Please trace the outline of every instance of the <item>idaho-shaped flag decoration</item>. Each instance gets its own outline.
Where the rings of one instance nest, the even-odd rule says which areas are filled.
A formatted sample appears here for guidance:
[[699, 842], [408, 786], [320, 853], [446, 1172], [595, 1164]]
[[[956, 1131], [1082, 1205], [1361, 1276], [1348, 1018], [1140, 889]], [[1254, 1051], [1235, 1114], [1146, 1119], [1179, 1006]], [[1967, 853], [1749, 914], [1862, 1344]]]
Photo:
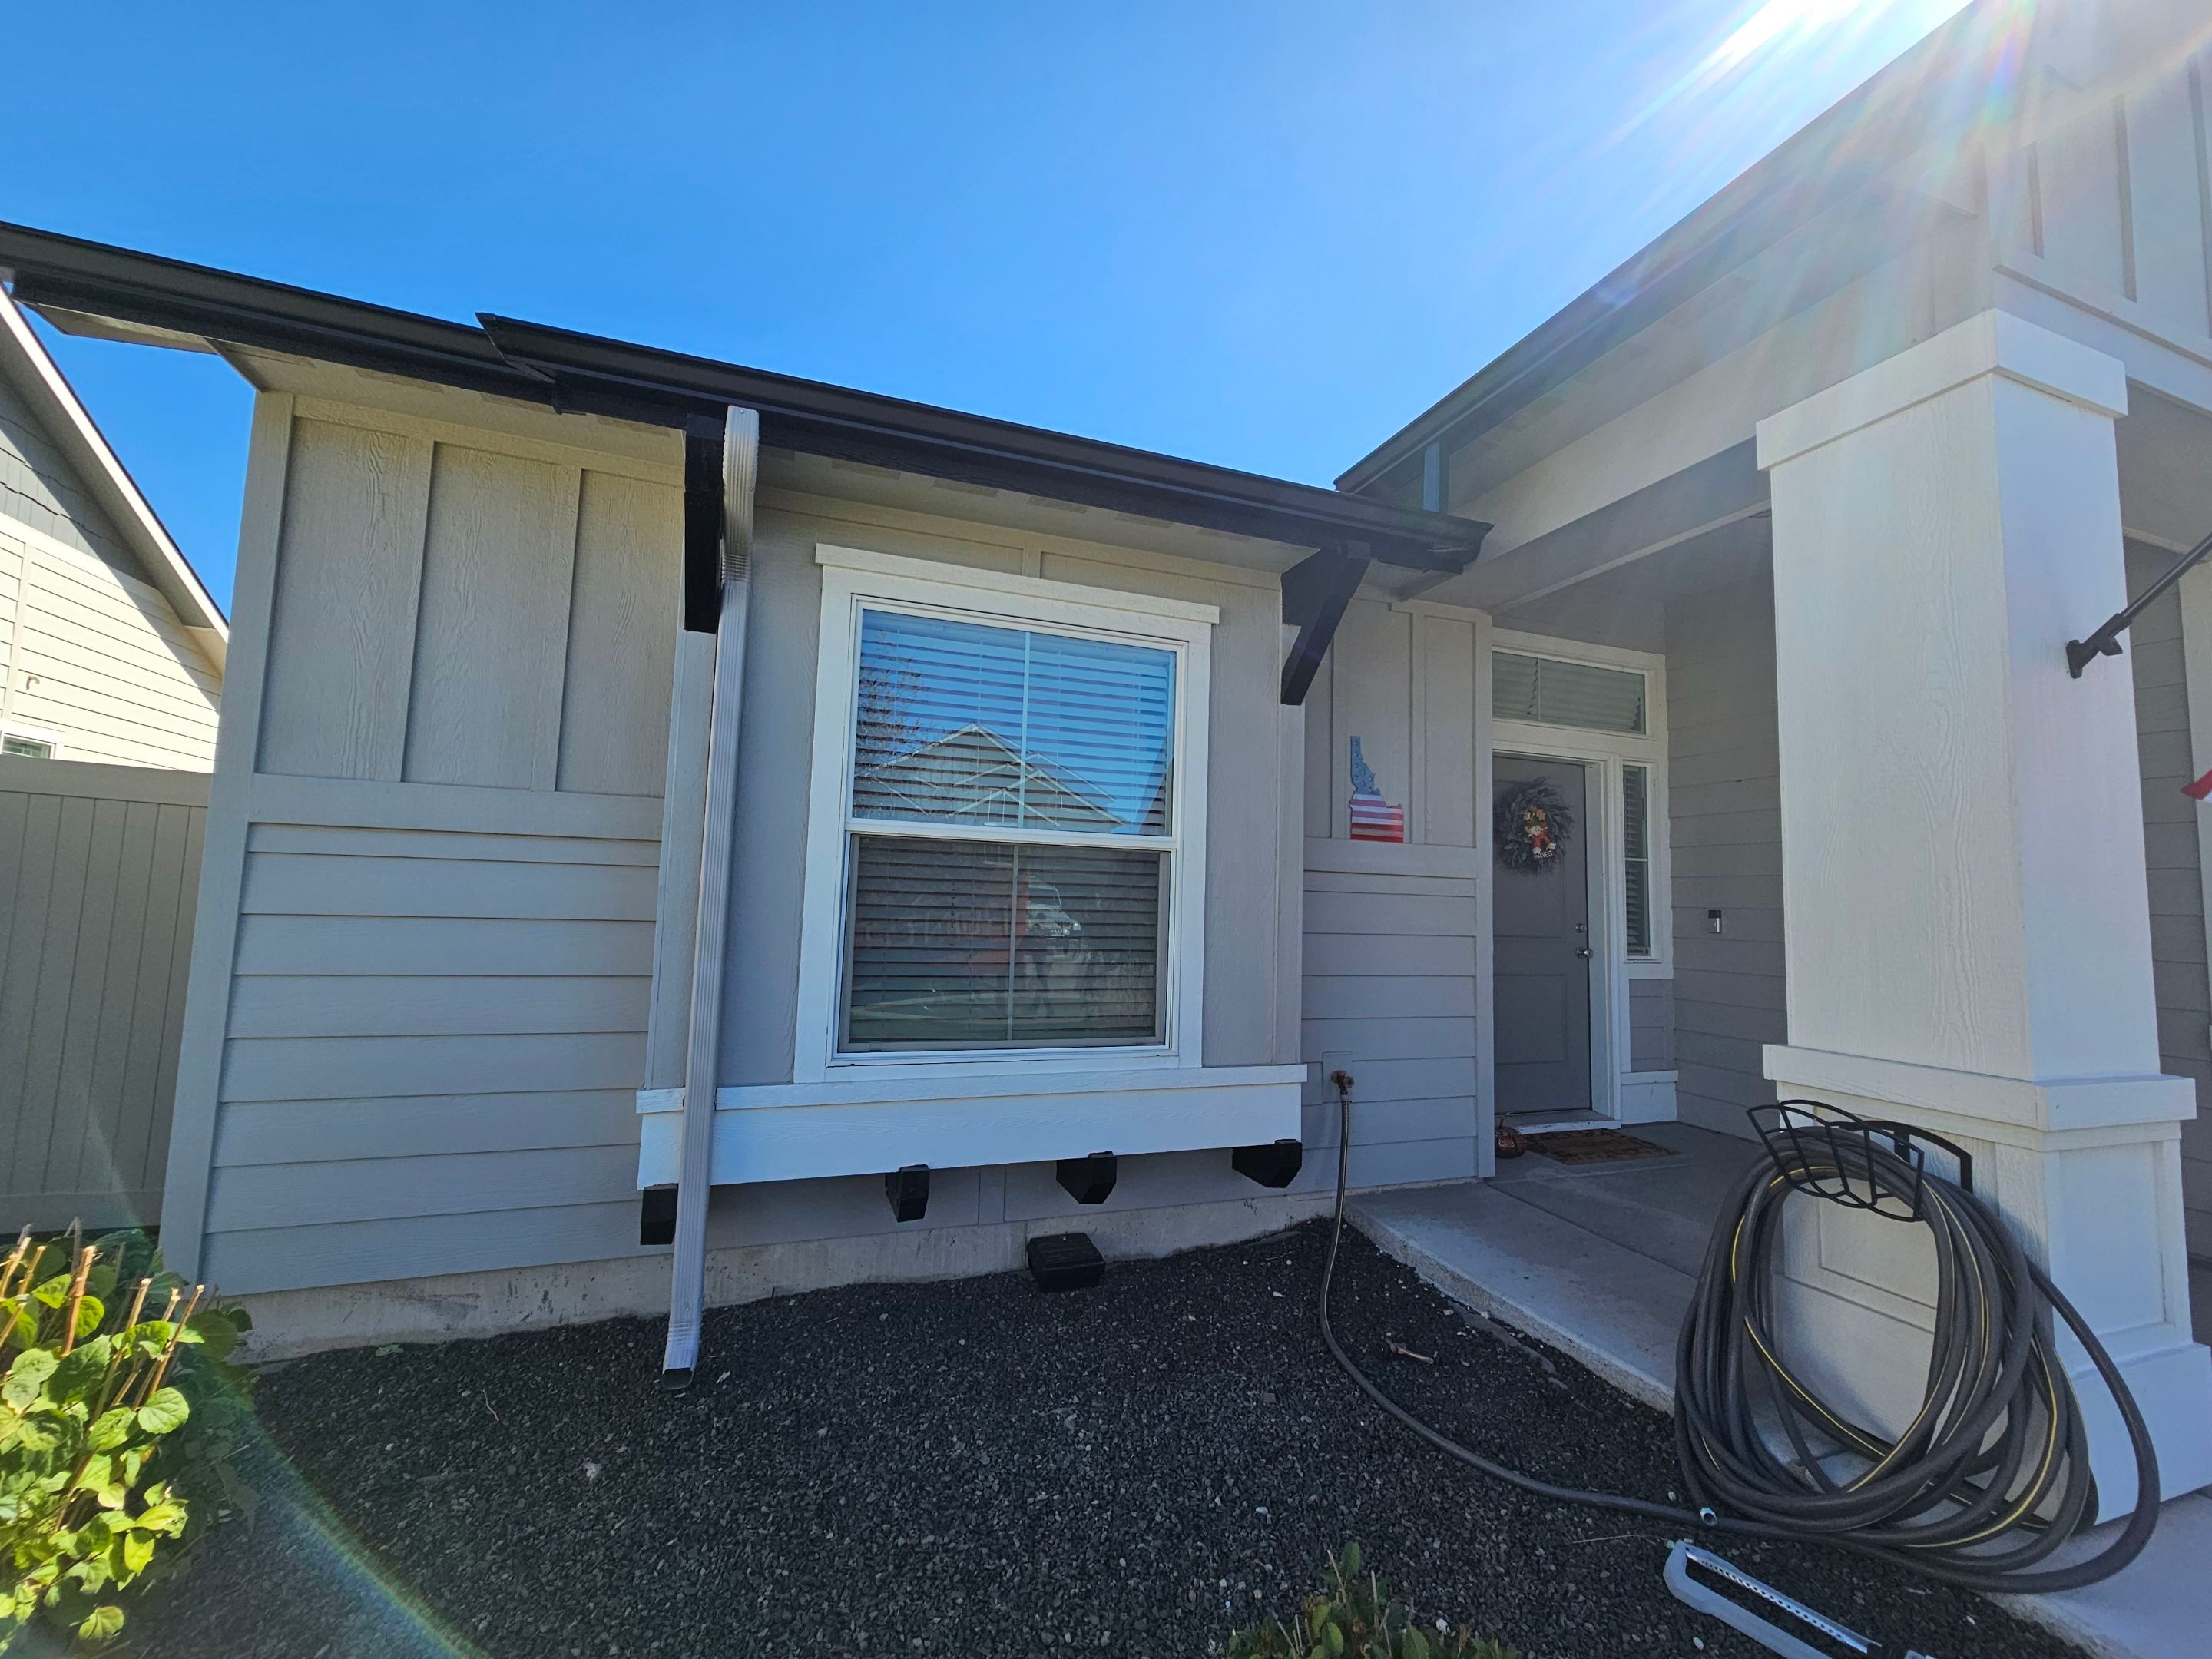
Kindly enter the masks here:
[[1381, 795], [1374, 773], [1362, 756], [1360, 738], [1354, 736], [1350, 738], [1351, 775], [1353, 791], [1350, 802], [1350, 838], [1356, 840], [1398, 843], [1405, 842], [1405, 810], [1402, 805], [1389, 805]]

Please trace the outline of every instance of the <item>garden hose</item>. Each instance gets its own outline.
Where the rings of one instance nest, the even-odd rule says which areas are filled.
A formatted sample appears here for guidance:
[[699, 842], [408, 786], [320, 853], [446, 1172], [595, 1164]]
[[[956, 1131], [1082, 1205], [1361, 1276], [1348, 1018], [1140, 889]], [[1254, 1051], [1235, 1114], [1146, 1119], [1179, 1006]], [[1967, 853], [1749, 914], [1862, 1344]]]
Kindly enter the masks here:
[[[1319, 1329], [1328, 1352], [1367, 1397], [1436, 1449], [1534, 1496], [1730, 1535], [1830, 1544], [1970, 1589], [2022, 1595], [2069, 1590], [2108, 1578], [2140, 1554], [2157, 1523], [2158, 1465], [2147, 1426], [2115, 1364], [2086, 1322], [1984, 1201], [1867, 1137], [1822, 1141], [1807, 1158], [1834, 1161], [1820, 1168], [1760, 1162], [1745, 1175], [1716, 1226], [1678, 1344], [1674, 1431], [1678, 1458], [1697, 1510], [1545, 1482], [1467, 1448], [1394, 1402], [1347, 1354], [1333, 1332], [1329, 1300], [1345, 1222], [1352, 1079], [1333, 1073], [1340, 1109], [1334, 1220], [1318, 1297]], [[1845, 1178], [1881, 1195], [1908, 1191], [1935, 1239], [1937, 1263], [1936, 1328], [1924, 1404], [1894, 1443], [1850, 1419], [1786, 1369], [1772, 1333], [1772, 1264], [1784, 1201], [1809, 1176]], [[2136, 1460], [2136, 1501], [2122, 1532], [2094, 1556], [2063, 1567], [2029, 1571], [2094, 1518], [2096, 1504], [2082, 1413], [2051, 1346], [2054, 1311], [2077, 1336], [2118, 1407]], [[1778, 1421], [1794, 1456], [1780, 1457], [1760, 1434], [1760, 1421]], [[1825, 1468], [1840, 1449], [1868, 1466], [1842, 1480]]]

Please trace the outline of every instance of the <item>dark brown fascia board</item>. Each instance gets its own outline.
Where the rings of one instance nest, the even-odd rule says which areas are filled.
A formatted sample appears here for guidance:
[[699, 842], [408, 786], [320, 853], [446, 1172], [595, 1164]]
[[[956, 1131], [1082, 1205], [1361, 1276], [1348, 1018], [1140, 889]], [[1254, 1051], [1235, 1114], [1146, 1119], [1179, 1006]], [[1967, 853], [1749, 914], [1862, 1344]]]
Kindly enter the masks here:
[[0, 270], [21, 302], [52, 312], [313, 358], [447, 386], [680, 428], [690, 416], [738, 403], [759, 410], [768, 444], [1311, 548], [1365, 541], [1379, 560], [1425, 572], [1455, 572], [1472, 562], [1489, 526], [1469, 520], [1404, 508], [1331, 490], [612, 339], [490, 316], [464, 325], [20, 226], [0, 223]]
[[1989, 99], [2016, 61], [1979, 52], [1985, 33], [2004, 21], [1986, 0], [1966, 9], [1902, 58], [1864, 82], [1582, 295], [1340, 475], [1339, 490], [1365, 491], [1434, 442], [1449, 456], [1577, 374], [1611, 349], [1802, 227], [1830, 211], [1944, 136], [1990, 118]]
[[1323, 489], [1012, 422], [506, 318], [483, 316], [479, 324], [508, 360], [548, 379], [562, 404], [617, 414], [641, 404], [683, 404], [705, 411], [738, 404], [759, 411], [763, 444], [1122, 511], [1308, 547], [1365, 540], [1379, 559], [1419, 570], [1456, 572], [1471, 561], [1489, 526], [1474, 520], [1393, 506]]

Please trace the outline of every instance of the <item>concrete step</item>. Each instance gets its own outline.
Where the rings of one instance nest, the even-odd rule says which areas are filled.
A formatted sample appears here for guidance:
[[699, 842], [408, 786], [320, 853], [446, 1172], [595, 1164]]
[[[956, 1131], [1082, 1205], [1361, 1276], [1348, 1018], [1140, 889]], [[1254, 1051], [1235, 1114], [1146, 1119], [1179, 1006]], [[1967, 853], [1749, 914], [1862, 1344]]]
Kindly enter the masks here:
[[1376, 1244], [1448, 1294], [1563, 1351], [1626, 1392], [1662, 1411], [1671, 1411], [1675, 1336], [1693, 1291], [1693, 1278], [1493, 1187], [1471, 1183], [1358, 1194], [1351, 1200], [1350, 1217]]

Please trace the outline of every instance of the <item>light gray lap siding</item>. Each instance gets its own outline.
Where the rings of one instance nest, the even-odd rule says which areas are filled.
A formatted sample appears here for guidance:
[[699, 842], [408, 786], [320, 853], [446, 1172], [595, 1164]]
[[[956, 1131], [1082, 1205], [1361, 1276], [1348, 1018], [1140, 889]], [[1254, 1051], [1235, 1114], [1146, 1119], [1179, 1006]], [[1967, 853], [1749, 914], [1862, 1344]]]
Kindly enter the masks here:
[[[1675, 962], [1672, 1036], [1680, 1119], [1726, 1133], [1747, 1133], [1744, 1109], [1774, 1098], [1763, 1072], [1761, 1045], [1786, 1042], [1775, 661], [1771, 589], [1764, 575], [1753, 581], [1674, 600], [1667, 611], [1670, 819]], [[1708, 912], [1723, 911], [1723, 933], [1711, 933]]]
[[[2203, 1115], [2208, 1084], [2212, 1084], [2212, 988], [2209, 988], [2197, 815], [2207, 810], [2179, 792], [2194, 777], [2179, 597], [2171, 592], [2145, 610], [2131, 629], [2126, 645], [2135, 686], [2154, 979], [2162, 1071], [2194, 1079], [2200, 1092], [2199, 1116], [2181, 1125], [2184, 1200], [2191, 1253], [2212, 1260], [2212, 1121]], [[2173, 554], [2130, 543], [2127, 560], [2129, 590], [2138, 592], [2172, 563]]]

